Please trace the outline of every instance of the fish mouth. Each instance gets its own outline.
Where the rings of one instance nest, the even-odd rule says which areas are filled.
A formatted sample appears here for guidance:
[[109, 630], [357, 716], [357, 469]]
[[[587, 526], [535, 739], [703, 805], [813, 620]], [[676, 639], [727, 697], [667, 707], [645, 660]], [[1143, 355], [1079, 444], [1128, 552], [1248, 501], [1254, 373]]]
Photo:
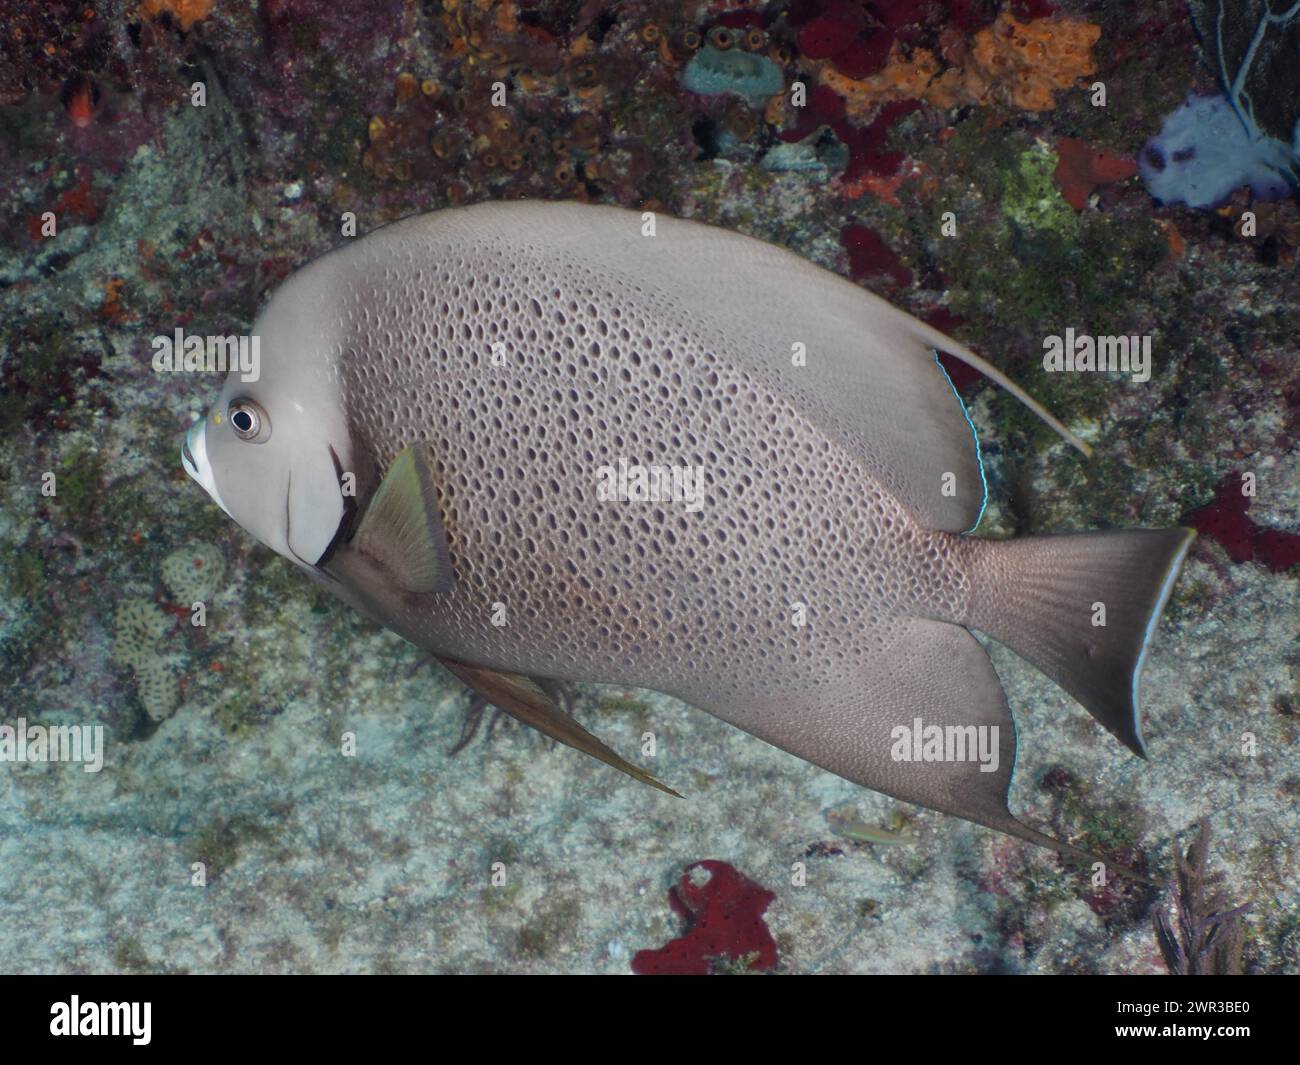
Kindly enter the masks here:
[[200, 485], [217, 504], [229, 516], [230, 512], [220, 497], [206, 451], [206, 418], [195, 422], [188, 431], [182, 441], [181, 452], [182, 465], [188, 475]]

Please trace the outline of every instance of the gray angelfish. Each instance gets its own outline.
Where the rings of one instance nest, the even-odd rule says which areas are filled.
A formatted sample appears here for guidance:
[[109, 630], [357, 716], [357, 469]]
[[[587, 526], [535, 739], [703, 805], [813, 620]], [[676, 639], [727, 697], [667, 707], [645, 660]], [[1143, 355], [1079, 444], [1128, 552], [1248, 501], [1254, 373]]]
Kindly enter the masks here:
[[[970, 628], [996, 638], [1043, 671], [1140, 755], [1137, 686], [1143, 658], [1193, 533], [1184, 529], [1110, 531], [999, 541], [971, 538], [987, 495], [974, 431], [933, 350], [948, 351], [1008, 388], [1080, 449], [1087, 448], [1003, 375], [963, 346], [846, 280], [774, 245], [706, 225], [601, 206], [515, 201], [452, 209], [400, 221], [310, 263], [285, 282], [256, 322], [264, 365], [255, 384], [231, 374], [209, 416], [190, 431], [182, 454], [187, 470], [241, 526], [379, 623], [449, 663], [456, 674], [512, 714], [643, 779], [649, 779], [559, 711], [540, 680], [607, 682], [662, 690], [860, 785], [1080, 857], [1090, 857], [1018, 822], [1006, 806], [1015, 757], [1014, 723], [996, 673]], [[919, 722], [925, 735], [947, 737], [946, 761], [899, 740]]]

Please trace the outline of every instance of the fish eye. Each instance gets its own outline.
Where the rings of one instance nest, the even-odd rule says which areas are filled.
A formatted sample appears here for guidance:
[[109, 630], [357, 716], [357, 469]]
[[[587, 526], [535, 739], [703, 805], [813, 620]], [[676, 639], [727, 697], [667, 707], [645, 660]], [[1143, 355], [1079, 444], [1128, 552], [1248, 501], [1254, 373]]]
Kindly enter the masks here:
[[269, 439], [271, 428], [270, 419], [262, 407], [253, 400], [246, 398], [241, 398], [232, 401], [228, 409], [227, 416], [234, 432], [242, 440], [259, 443]]

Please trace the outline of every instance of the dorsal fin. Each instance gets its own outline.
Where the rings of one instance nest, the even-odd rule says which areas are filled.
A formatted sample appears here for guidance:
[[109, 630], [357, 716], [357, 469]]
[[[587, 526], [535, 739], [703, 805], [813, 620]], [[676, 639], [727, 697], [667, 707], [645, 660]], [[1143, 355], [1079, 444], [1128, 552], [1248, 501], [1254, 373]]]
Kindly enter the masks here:
[[614, 207], [522, 201], [492, 203], [442, 211], [392, 227], [391, 240], [417, 230], [436, 238], [445, 255], [474, 254], [488, 245], [536, 258], [544, 268], [553, 262], [556, 274], [572, 270], [574, 261], [602, 281], [602, 299], [615, 300], [621, 312], [642, 311], [673, 325], [672, 344], [715, 354], [709, 366], [740, 394], [758, 381], [785, 401], [820, 432], [855, 451], [876, 479], [934, 530], [968, 532], [982, 512], [985, 485], [971, 427], [961, 403], [933, 358], [935, 348], [952, 353], [1008, 390], [1085, 454], [1089, 448], [1021, 388], [969, 349], [861, 287], [791, 251], [719, 227], [658, 215], [651, 236], [643, 213]]
[[355, 547], [384, 567], [403, 589], [415, 593], [438, 593], [450, 591], [454, 586], [452, 567], [426, 447], [422, 444], [405, 447], [393, 460], [370, 501], [354, 539]]
[[1019, 401], [1063, 439], [1087, 457], [1092, 455], [1092, 447], [1071, 431], [1042, 404], [1031, 396], [1005, 374], [964, 345], [917, 318], [913, 327], [918, 338], [929, 348], [950, 354], [988, 378]]

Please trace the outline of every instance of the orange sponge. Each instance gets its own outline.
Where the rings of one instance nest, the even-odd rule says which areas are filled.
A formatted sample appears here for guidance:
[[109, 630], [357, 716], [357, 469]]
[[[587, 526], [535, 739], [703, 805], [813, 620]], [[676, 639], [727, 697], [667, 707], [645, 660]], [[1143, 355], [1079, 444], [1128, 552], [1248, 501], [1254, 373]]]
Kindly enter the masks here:
[[188, 31], [192, 25], [206, 17], [212, 9], [213, 0], [143, 0], [139, 13], [150, 20], [165, 12], [171, 14], [178, 22], [182, 30]]
[[931, 50], [917, 49], [906, 57], [896, 43], [884, 70], [862, 80], [847, 78], [827, 63], [820, 70], [820, 81], [845, 97], [850, 115], [870, 113], [883, 101], [914, 98], [945, 108], [963, 104], [999, 103], [1029, 111], [1046, 111], [1055, 107], [1054, 92], [1072, 87], [1079, 79], [1096, 73], [1092, 51], [1100, 35], [1100, 27], [1083, 20], [1061, 17], [1022, 23], [1004, 11], [991, 26], [983, 28], [972, 39], [954, 36], [943, 44], [944, 57], [950, 65], [945, 69]]

